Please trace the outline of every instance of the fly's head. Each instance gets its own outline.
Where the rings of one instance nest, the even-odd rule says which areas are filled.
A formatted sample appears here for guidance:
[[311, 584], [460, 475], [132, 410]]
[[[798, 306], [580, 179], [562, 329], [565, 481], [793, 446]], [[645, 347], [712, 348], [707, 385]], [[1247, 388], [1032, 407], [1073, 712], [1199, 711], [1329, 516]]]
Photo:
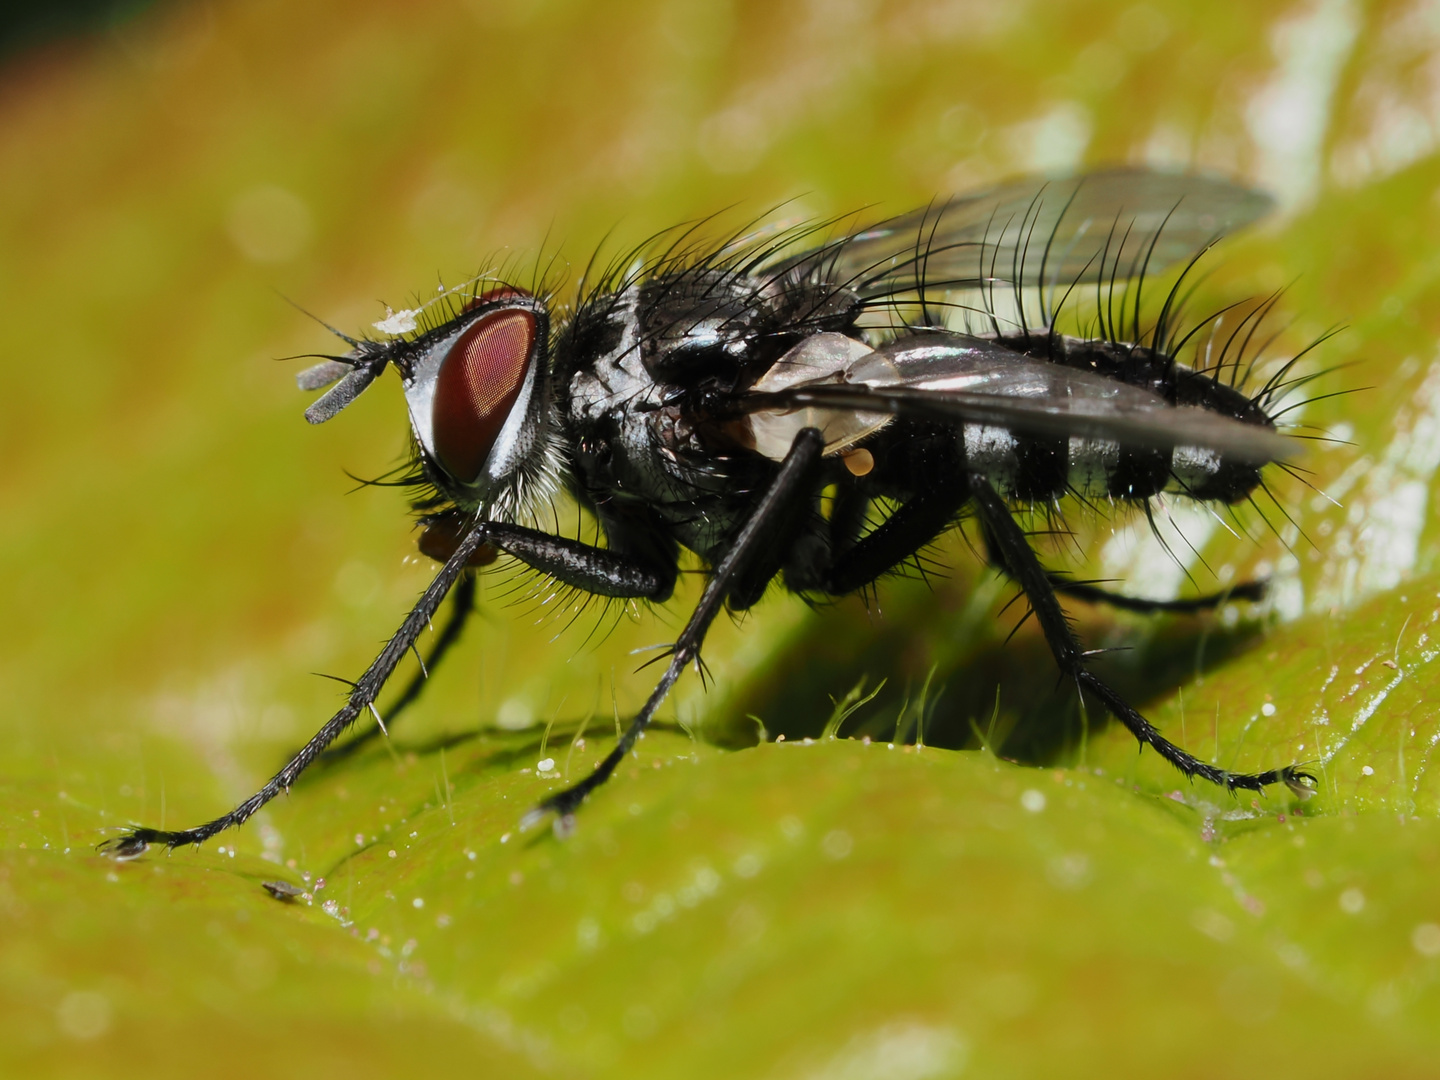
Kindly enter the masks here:
[[400, 374], [423, 480], [438, 496], [424, 500], [420, 508], [497, 520], [513, 520], [554, 486], [558, 451], [550, 388], [549, 313], [544, 300], [518, 288], [500, 287], [477, 293], [442, 320], [417, 331], [413, 312], [396, 327], [403, 335], [382, 342], [349, 340], [351, 351], [299, 374], [301, 389], [315, 389], [338, 377], [339, 382], [306, 411], [312, 424], [327, 420], [357, 396], [388, 364]]

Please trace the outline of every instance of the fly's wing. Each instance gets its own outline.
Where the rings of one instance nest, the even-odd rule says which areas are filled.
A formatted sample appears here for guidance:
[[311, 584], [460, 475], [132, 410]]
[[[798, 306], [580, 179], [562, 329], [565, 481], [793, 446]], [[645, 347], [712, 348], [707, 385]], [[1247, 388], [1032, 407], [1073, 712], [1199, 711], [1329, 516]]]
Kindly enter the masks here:
[[927, 289], [976, 288], [999, 279], [1019, 287], [1052, 287], [1110, 279], [1121, 280], [1157, 271], [1195, 254], [1218, 237], [1260, 218], [1274, 206], [1270, 196], [1215, 177], [1164, 173], [1141, 169], [1116, 169], [1062, 179], [1024, 178], [974, 195], [960, 196], [885, 222], [812, 251], [794, 256], [769, 269], [847, 286], [864, 299], [890, 297]]
[[[817, 377], [767, 391], [763, 381], [742, 401], [762, 454], [773, 443], [777, 448], [803, 426], [820, 427], [833, 453], [878, 428], [885, 416], [908, 416], [956, 423], [989, 425], [1030, 436], [1108, 440], [1130, 448], [1170, 449], [1188, 447], [1213, 451], [1234, 461], [1257, 465], [1284, 459], [1292, 455], [1292, 442], [1268, 427], [1247, 424], [1197, 407], [1176, 407], [1155, 393], [1089, 372], [1029, 359], [992, 341], [959, 334], [936, 334], [903, 339], [853, 359], [841, 372], [817, 367]], [[842, 336], [818, 335], [791, 351], [810, 350], [818, 356], [836, 352], [836, 348], [814, 339]]]

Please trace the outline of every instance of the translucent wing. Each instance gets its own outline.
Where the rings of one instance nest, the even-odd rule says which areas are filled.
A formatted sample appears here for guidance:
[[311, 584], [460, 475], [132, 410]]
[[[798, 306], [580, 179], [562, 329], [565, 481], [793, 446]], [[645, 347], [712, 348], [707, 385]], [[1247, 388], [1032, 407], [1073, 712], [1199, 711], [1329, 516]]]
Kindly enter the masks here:
[[757, 449], [769, 456], [782, 455], [800, 428], [813, 425], [825, 433], [828, 448], [834, 453], [883, 426], [889, 416], [904, 415], [958, 423], [993, 425], [1022, 435], [1110, 440], [1131, 448], [1171, 449], [1184, 446], [1213, 451], [1241, 463], [1262, 464], [1291, 457], [1294, 444], [1270, 428], [1241, 422], [1197, 407], [1176, 407], [1155, 393], [1090, 372], [1027, 358], [990, 340], [960, 334], [938, 333], [901, 339], [876, 350], [861, 353], [840, 334], [818, 334], [789, 353], [744, 399]]
[[1215, 177], [1165, 173], [1142, 169], [1116, 169], [1063, 179], [1025, 178], [979, 193], [958, 197], [900, 216], [812, 251], [794, 256], [771, 268], [848, 286], [865, 299], [932, 289], [975, 287], [998, 279], [1022, 287], [1052, 287], [1113, 278], [1121, 280], [1158, 270], [1195, 254], [1219, 236], [1257, 220], [1274, 206], [1270, 196]]

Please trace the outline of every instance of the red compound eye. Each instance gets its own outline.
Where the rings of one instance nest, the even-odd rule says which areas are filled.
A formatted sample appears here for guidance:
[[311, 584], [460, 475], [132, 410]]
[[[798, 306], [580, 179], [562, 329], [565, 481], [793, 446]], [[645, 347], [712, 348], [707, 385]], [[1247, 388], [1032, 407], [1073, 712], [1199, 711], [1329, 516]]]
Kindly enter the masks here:
[[531, 311], [510, 309], [480, 319], [463, 333], [441, 364], [436, 386], [432, 413], [435, 451], [446, 472], [468, 484], [477, 478], [522, 387], [536, 333], [536, 319]]

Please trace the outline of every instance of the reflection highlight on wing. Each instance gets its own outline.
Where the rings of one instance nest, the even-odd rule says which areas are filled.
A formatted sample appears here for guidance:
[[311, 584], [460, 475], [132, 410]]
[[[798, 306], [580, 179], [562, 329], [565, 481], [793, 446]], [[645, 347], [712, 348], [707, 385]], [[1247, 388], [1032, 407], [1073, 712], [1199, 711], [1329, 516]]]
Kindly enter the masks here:
[[1213, 451], [1238, 462], [1258, 465], [1292, 457], [1294, 443], [1271, 428], [1242, 422], [1201, 408], [1173, 405], [1156, 393], [1094, 373], [1028, 358], [995, 342], [962, 334], [938, 333], [898, 340], [873, 351], [839, 334], [817, 334], [785, 357], [744, 399], [757, 451], [782, 458], [794, 434], [807, 425], [821, 429], [830, 453], [842, 451], [898, 416], [992, 426], [1029, 436], [1110, 440], [1134, 448], [1171, 449], [1184, 446]]

